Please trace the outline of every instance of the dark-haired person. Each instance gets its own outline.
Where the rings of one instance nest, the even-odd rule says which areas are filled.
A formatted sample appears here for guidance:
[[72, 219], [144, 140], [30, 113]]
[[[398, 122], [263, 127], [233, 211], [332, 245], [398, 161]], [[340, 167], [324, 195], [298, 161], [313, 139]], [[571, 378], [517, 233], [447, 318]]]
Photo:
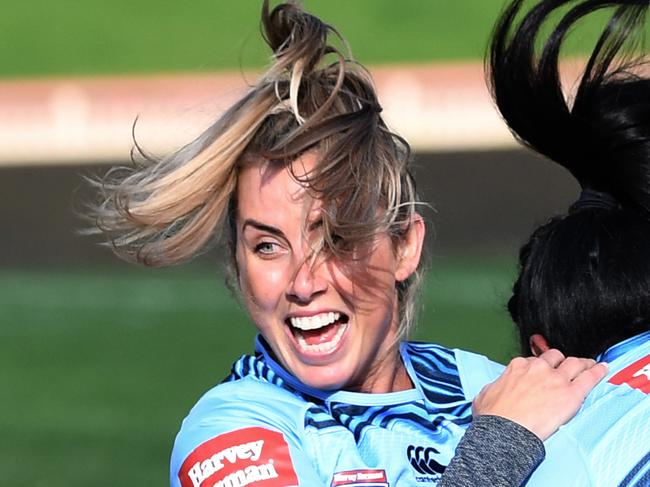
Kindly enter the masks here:
[[[472, 398], [503, 369], [482, 356], [438, 346], [405, 341], [414, 321], [415, 294], [420, 278], [424, 221], [415, 211], [419, 202], [409, 167], [409, 145], [386, 128], [369, 74], [336, 46], [337, 31], [290, 2], [270, 10], [263, 4], [263, 33], [274, 54], [274, 63], [258, 82], [198, 139], [170, 157], [111, 174], [100, 184], [104, 194], [93, 215], [119, 255], [152, 266], [171, 265], [193, 257], [218, 235], [226, 238], [238, 289], [250, 319], [259, 332], [254, 353], [238, 359], [227, 379], [207, 392], [186, 416], [175, 442], [171, 462], [171, 485], [184, 487], [215, 486], [408, 486], [438, 483], [472, 417]], [[478, 417], [465, 442], [503, 424], [509, 433], [508, 439], [532, 443], [532, 453], [504, 463], [510, 477], [525, 477], [544, 451], [540, 442], [576, 412], [588, 390], [605, 374], [593, 360], [566, 361], [559, 351], [549, 351], [540, 358], [516, 360], [493, 386], [479, 395], [473, 414]], [[497, 485], [494, 472], [467, 485]], [[229, 345], [216, 343], [215, 353]]]
[[[524, 1], [516, 0], [505, 10], [492, 39], [489, 63], [492, 92], [502, 116], [517, 138], [525, 145], [567, 169], [583, 189], [578, 199], [562, 214], [536, 229], [519, 254], [520, 271], [507, 307], [520, 333], [522, 351], [538, 354], [552, 346], [566, 354], [598, 358], [609, 363], [610, 375], [591, 392], [579, 414], [546, 443], [547, 458], [526, 485], [535, 486], [650, 486], [650, 79], [639, 48], [644, 29], [648, 0], [543, 0], [522, 13]], [[597, 42], [574, 92], [568, 97], [561, 86], [558, 56], [567, 34], [580, 21], [607, 7], [608, 21]], [[540, 43], [542, 26], [550, 26], [545, 42]]]

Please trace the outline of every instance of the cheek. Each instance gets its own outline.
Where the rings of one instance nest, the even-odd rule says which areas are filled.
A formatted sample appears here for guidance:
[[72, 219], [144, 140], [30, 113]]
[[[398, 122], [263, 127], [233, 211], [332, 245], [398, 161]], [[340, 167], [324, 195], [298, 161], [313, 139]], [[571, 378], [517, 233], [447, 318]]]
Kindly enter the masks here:
[[367, 260], [356, 265], [346, 265], [342, 266], [334, 263], [327, 265], [331, 283], [338, 293], [355, 312], [363, 315], [370, 314], [392, 306], [396, 297], [395, 281], [390, 269], [383, 266], [386, 262], [380, 261], [380, 265], [372, 259]]
[[352, 266], [343, 266], [338, 262], [331, 260], [324, 265], [326, 266], [327, 278], [333, 287], [345, 300], [351, 300], [355, 294], [354, 276], [355, 272]]
[[367, 259], [357, 262], [356, 265], [344, 266], [333, 265], [331, 271], [335, 284], [339, 293], [347, 298], [359, 314], [372, 314], [376, 312], [383, 312], [387, 309], [392, 309], [397, 299], [397, 294], [395, 278], [395, 259], [390, 249], [384, 249], [380, 247]]
[[267, 265], [264, 261], [257, 264], [247, 263], [240, 264], [239, 269], [239, 284], [250, 312], [257, 310], [268, 310], [276, 307], [284, 294], [284, 272], [275, 266]]

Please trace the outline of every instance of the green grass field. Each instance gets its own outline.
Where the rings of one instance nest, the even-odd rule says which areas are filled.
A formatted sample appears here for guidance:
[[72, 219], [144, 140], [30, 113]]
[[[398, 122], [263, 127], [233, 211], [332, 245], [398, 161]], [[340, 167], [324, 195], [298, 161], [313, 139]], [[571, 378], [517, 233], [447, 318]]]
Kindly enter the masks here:
[[[21, 2], [3, 2], [0, 20], [0, 77], [175, 71], [199, 71], [256, 67], [264, 65], [269, 54], [260, 39], [258, 23], [261, 1], [194, 0], [187, 2], [164, 0], [83, 0], [61, 0], [50, 2], [39, 0], [25, 0]], [[491, 28], [506, 0], [423, 1], [419, 0], [304, 0], [305, 8], [337, 27], [350, 43], [357, 58], [366, 64], [420, 62], [482, 58]], [[574, 54], [589, 51], [592, 43], [569, 45], [569, 52]], [[585, 32], [592, 34], [600, 23], [589, 22]]]
[[[241, 354], [250, 351], [254, 331], [216, 273], [193, 268], [158, 271], [131, 269], [121, 271], [117, 268], [105, 271], [0, 271], [0, 384], [1, 398], [0, 433], [0, 469], [3, 484], [15, 487], [45, 487], [166, 485], [170, 445], [179, 423], [200, 393], [222, 379], [228, 372], [230, 363]], [[476, 350], [505, 361], [514, 351], [511, 328], [504, 310], [513, 267], [505, 262], [482, 262], [477, 259], [450, 260], [436, 259], [425, 290], [423, 316], [415, 338]]]

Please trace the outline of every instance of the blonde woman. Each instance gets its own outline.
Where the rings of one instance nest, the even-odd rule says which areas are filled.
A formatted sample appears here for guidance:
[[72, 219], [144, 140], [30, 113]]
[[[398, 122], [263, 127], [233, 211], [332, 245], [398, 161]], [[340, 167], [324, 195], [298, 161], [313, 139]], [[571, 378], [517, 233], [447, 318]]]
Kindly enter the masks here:
[[[414, 322], [415, 299], [421, 278], [421, 255], [425, 226], [417, 211], [419, 201], [409, 169], [409, 146], [386, 127], [369, 74], [337, 46], [344, 44], [336, 30], [293, 4], [283, 4], [270, 11], [265, 1], [262, 17], [263, 33], [274, 54], [274, 62], [253, 88], [195, 141], [169, 158], [110, 175], [102, 183], [103, 197], [93, 214], [119, 256], [151, 266], [171, 265], [192, 258], [219, 237], [229, 249], [234, 278], [253, 325], [259, 330], [254, 353], [236, 361], [228, 378], [201, 397], [182, 424], [171, 458], [171, 484], [175, 486], [277, 486], [428, 485], [439, 482], [472, 418], [471, 401], [503, 368], [476, 354], [405, 341]], [[509, 367], [504, 377], [477, 399], [477, 431], [503, 426], [510, 439], [529, 445], [519, 465], [503, 467], [511, 478], [524, 478], [544, 453], [540, 442], [576, 411], [586, 393], [603, 374], [591, 361], [565, 363], [556, 350], [539, 359], [521, 360]], [[544, 407], [531, 408], [543, 398], [551, 396]], [[458, 462], [458, 468], [473, 471], [471, 463]], [[508, 451], [498, 458], [510, 459]]]

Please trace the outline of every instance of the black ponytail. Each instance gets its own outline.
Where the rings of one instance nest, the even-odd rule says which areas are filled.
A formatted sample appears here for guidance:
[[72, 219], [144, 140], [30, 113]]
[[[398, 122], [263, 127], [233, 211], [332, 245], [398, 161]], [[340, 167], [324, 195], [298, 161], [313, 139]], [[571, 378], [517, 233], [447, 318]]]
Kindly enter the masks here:
[[[522, 349], [527, 353], [530, 335], [541, 332], [552, 345], [568, 354], [594, 356], [613, 344], [650, 328], [650, 117], [650, 81], [642, 74], [643, 61], [631, 57], [644, 20], [649, 0], [543, 0], [522, 15], [523, 0], [514, 0], [503, 13], [494, 31], [488, 61], [489, 83], [498, 108], [515, 137], [525, 145], [564, 167], [576, 178], [583, 190], [582, 197], [563, 215], [557, 216], [536, 230], [520, 252], [520, 272], [507, 308], [520, 331]], [[589, 58], [571, 104], [563, 89], [559, 65], [561, 48], [568, 33], [584, 16], [608, 7], [612, 13]], [[559, 9], [565, 11], [552, 28], [540, 51], [536, 49], [541, 28]]]

